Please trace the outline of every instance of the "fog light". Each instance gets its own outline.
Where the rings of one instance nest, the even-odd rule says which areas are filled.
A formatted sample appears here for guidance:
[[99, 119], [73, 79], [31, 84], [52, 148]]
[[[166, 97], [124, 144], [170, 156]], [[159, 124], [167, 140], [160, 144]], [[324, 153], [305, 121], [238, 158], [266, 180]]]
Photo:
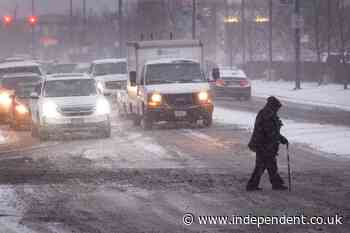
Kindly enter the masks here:
[[21, 104], [19, 105], [17, 105], [16, 108], [16, 112], [22, 115], [27, 114], [29, 112], [26, 106], [25, 106]]

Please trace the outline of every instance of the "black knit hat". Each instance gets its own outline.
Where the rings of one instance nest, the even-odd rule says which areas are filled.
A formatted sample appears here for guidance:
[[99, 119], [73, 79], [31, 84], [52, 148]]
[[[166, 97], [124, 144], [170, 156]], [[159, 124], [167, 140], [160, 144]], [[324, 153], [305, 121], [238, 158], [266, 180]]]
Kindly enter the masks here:
[[282, 107], [282, 103], [275, 97], [273, 96], [271, 96], [267, 98], [267, 103], [272, 106], [278, 107], [278, 108]]

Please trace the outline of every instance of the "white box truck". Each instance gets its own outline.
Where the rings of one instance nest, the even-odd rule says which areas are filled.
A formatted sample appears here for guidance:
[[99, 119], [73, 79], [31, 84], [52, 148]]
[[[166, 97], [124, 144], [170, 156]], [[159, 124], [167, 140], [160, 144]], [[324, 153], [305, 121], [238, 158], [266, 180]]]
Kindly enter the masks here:
[[213, 104], [212, 95], [209, 83], [203, 72], [203, 46], [201, 42], [197, 40], [165, 40], [163, 41], [151, 41], [129, 42], [127, 45], [127, 67], [128, 71], [127, 96], [127, 103], [123, 105], [128, 114], [131, 114], [135, 125], [141, 125], [145, 130], [150, 129], [154, 123], [162, 121], [187, 121], [192, 123], [196, 123], [200, 120], [205, 126], [209, 127], [212, 123]]

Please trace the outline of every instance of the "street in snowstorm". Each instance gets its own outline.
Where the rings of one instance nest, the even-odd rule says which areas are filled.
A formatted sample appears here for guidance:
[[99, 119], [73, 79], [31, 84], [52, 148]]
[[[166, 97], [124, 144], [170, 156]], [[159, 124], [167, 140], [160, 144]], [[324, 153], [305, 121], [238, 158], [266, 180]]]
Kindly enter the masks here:
[[350, 0], [221, 0], [102, 0], [98, 1], [0, 0], [0, 233], [350, 233], [350, 227], [350, 49]]
[[[1, 224], [2, 232], [155, 232], [334, 232], [347, 232], [349, 221], [348, 215], [350, 207], [347, 201], [349, 197], [349, 160], [311, 149], [306, 145], [296, 143], [291, 145], [293, 180], [292, 193], [271, 190], [267, 177], [263, 177], [262, 186], [265, 191], [257, 193], [249, 193], [245, 191], [245, 186], [254, 162], [254, 154], [247, 149], [249, 133], [238, 125], [220, 122], [224, 108], [218, 111], [212, 128], [205, 129], [184, 125], [160, 124], [154, 130], [146, 132], [134, 126], [127, 120], [113, 117], [112, 130], [112, 137], [108, 139], [82, 138], [80, 136], [41, 143], [33, 139], [30, 145], [21, 145], [21, 141], [29, 140], [29, 136], [22, 132], [13, 133], [3, 126], [3, 131], [8, 133], [10, 140], [14, 140], [19, 146], [15, 148], [5, 148], [9, 151], [1, 154]], [[338, 214], [344, 216], [344, 225], [262, 225], [259, 230], [255, 225], [199, 225], [197, 222], [188, 227], [181, 222], [184, 214], [191, 213], [195, 216], [204, 215], [254, 215], [258, 216], [287, 214], [293, 216], [302, 213], [309, 216], [332, 216]], [[234, 106], [249, 108], [252, 104], [261, 105], [258, 99], [251, 102], [234, 102], [218, 101], [218, 104], [229, 105], [225, 110], [240, 112]], [[279, 158], [280, 172], [283, 178], [287, 179], [287, 172], [285, 148], [281, 148]], [[318, 118], [317, 114], [308, 116], [302, 120], [317, 122]]]

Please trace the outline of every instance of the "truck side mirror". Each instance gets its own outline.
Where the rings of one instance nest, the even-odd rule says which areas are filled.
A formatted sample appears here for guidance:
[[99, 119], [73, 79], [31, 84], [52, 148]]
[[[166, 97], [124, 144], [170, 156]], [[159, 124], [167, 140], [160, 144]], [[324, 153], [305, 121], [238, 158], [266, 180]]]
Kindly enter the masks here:
[[33, 99], [38, 99], [39, 98], [38, 93], [34, 92], [33, 91], [30, 95], [30, 98]]
[[213, 68], [212, 71], [212, 77], [215, 82], [217, 80], [220, 79], [220, 72], [219, 68]]
[[129, 78], [131, 86], [136, 86], [136, 71], [130, 71], [129, 74]]

